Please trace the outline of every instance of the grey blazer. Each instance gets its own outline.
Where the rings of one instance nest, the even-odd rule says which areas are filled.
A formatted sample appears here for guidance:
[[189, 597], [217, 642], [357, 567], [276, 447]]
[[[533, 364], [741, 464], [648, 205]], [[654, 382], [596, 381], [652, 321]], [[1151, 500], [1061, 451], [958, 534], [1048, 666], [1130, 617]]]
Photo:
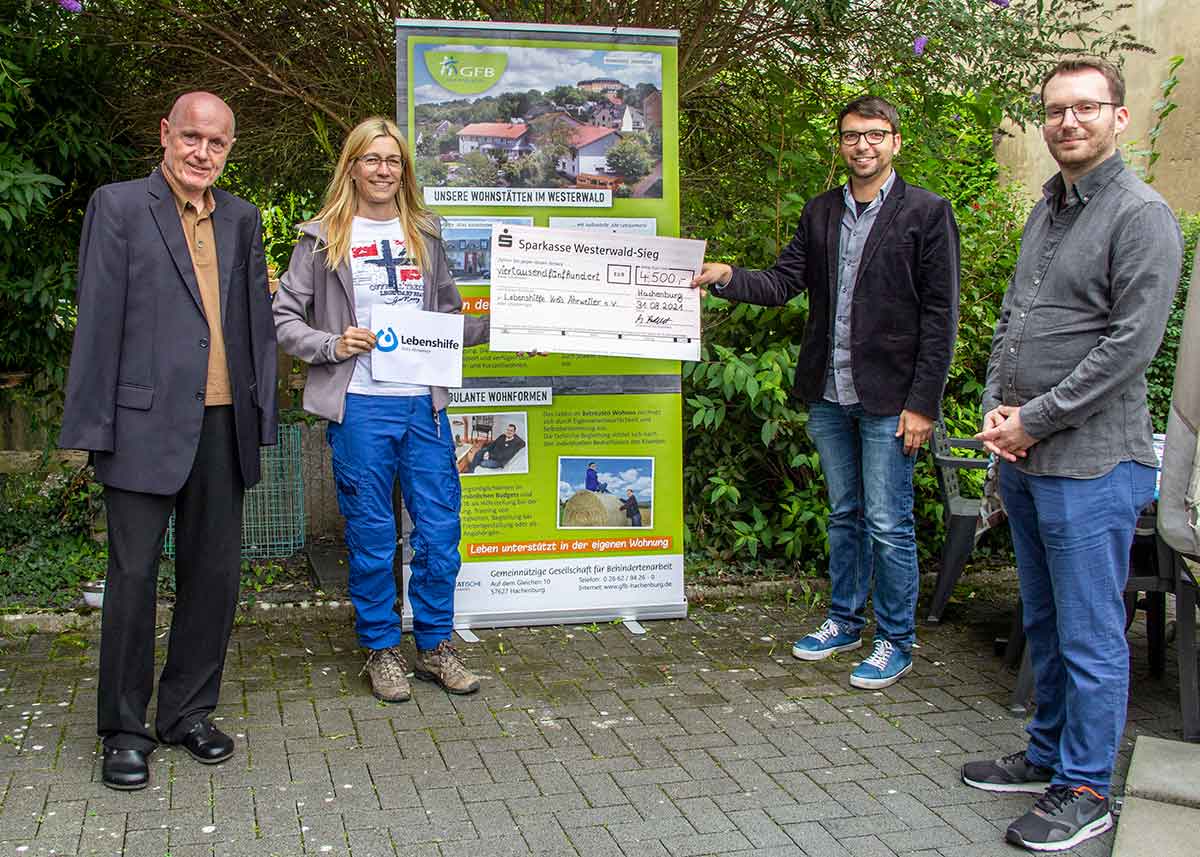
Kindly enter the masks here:
[[[335, 353], [336, 340], [348, 326], [357, 326], [352, 277], [347, 259], [342, 260], [334, 271], [328, 270], [324, 248], [318, 248], [318, 240], [324, 237], [319, 223], [307, 223], [300, 226], [301, 236], [274, 298], [274, 316], [279, 345], [284, 351], [310, 364], [304, 391], [303, 406], [310, 413], [340, 423], [345, 411], [345, 396], [353, 374], [354, 360], [339, 360]], [[451, 274], [440, 234], [423, 235], [429, 266], [423, 273], [424, 289], [422, 310], [447, 313], [461, 313], [462, 299]], [[467, 316], [464, 320], [464, 346], [485, 343], [489, 337], [488, 317]], [[434, 411], [443, 410], [450, 399], [445, 387], [431, 387], [431, 394]]]
[[[1172, 407], [1169, 411], [1157, 514], [1158, 530], [1166, 543], [1179, 552], [1191, 555], [1200, 555], [1200, 278], [1194, 278], [1187, 299], [1174, 376]], [[1193, 272], [1200, 261], [1200, 249], [1193, 264]]]
[[[101, 186], [92, 196], [86, 212], [79, 253], [78, 311], [59, 446], [90, 451], [99, 482], [120, 489], [162, 495], [178, 493], [190, 472], [199, 440], [205, 405], [209, 330], [175, 199], [157, 168], [148, 178]], [[220, 284], [221, 319], [233, 401], [239, 462], [246, 488], [260, 479], [259, 446], [277, 442], [276, 350], [259, 211], [247, 202], [214, 187], [216, 206], [213, 216]]]

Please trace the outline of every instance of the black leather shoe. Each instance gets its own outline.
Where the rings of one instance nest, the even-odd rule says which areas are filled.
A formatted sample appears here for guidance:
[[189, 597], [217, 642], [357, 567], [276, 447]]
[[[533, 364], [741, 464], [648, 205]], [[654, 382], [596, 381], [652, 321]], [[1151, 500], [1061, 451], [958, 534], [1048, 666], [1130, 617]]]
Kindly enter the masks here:
[[143, 789], [149, 784], [149, 772], [146, 753], [135, 749], [105, 748], [103, 752], [102, 769], [102, 783], [112, 789], [128, 791]]
[[178, 744], [195, 759], [204, 764], [218, 764], [230, 758], [234, 752], [234, 740], [216, 727], [208, 719], [202, 719], [196, 723]]

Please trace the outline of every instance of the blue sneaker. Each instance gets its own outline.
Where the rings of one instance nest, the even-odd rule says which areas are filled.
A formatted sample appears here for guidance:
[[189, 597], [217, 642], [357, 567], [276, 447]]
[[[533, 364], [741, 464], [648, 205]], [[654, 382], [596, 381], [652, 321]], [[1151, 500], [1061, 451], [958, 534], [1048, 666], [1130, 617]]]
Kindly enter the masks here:
[[818, 630], [802, 638], [793, 645], [792, 654], [798, 659], [814, 661], [824, 659], [840, 652], [858, 649], [862, 644], [861, 637], [845, 631], [833, 620], [827, 618]]
[[862, 661], [851, 674], [850, 683], [853, 687], [872, 690], [885, 688], [893, 684], [913, 667], [911, 653], [905, 653], [886, 640], [876, 638], [872, 654]]

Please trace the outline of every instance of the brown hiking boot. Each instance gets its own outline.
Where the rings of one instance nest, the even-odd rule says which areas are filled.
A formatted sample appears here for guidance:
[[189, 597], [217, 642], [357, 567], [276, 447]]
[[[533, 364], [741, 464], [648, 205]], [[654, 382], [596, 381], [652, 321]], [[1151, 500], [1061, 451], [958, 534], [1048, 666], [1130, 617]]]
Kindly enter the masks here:
[[401, 702], [409, 700], [411, 696], [411, 688], [407, 677], [408, 665], [398, 646], [386, 649], [368, 650], [366, 662], [358, 675], [367, 674], [373, 695], [384, 702]]
[[467, 669], [462, 658], [448, 640], [443, 640], [432, 650], [418, 650], [414, 666], [414, 674], [421, 679], [438, 683], [451, 694], [468, 694], [476, 691], [480, 684], [478, 677]]

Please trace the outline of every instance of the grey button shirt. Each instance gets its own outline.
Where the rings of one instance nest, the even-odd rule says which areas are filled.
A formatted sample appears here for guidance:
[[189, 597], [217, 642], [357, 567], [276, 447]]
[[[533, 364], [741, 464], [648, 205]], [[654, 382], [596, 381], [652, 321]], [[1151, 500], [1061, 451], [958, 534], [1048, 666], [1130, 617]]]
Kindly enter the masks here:
[[896, 174], [894, 169], [869, 205], [860, 215], [848, 181], [843, 190], [844, 203], [839, 238], [839, 259], [836, 288], [833, 303], [836, 308], [833, 322], [831, 355], [823, 397], [828, 401], [847, 406], [860, 402], [853, 381], [851, 361], [851, 320], [853, 291], [857, 279], [866, 242], [878, 214], [888, 194], [895, 183]]
[[983, 402], [984, 414], [1001, 404], [1019, 406], [1023, 427], [1038, 441], [1015, 466], [1029, 474], [1081, 478], [1099, 477], [1127, 459], [1156, 467], [1146, 395], [1145, 371], [1160, 344], [1180, 273], [1183, 243], [1178, 222], [1163, 198], [1126, 168], [1118, 152], [1079, 180], [1068, 194], [1060, 173], [1048, 181], [1025, 226], [1017, 267], [1006, 294], [994, 334]]

